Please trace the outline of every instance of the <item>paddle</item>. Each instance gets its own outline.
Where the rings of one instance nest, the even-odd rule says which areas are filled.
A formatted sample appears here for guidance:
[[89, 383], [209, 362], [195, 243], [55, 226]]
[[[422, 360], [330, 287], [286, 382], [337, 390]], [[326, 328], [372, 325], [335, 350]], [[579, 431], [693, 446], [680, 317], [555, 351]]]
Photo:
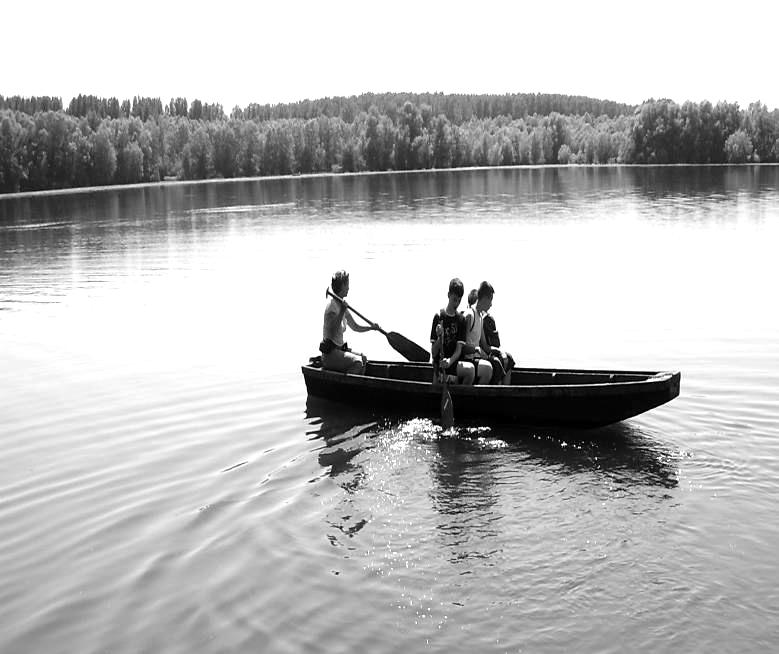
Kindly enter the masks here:
[[[428, 362], [430, 358], [430, 354], [425, 349], [398, 333], [394, 332], [387, 332], [379, 327], [379, 331], [386, 337], [389, 344], [393, 349], [410, 361], [417, 362]], [[350, 305], [348, 305], [350, 311], [358, 316], [368, 323], [373, 324], [373, 322], [360, 313]], [[345, 303], [343, 299], [336, 295], [328, 288], [326, 294], [334, 298], [340, 302]]]
[[[442, 380], [441, 415], [441, 427], [445, 431], [452, 427], [454, 423], [453, 404], [451, 396], [448, 389], [447, 378], [447, 374], [445, 369], [441, 368]], [[439, 362], [443, 360], [443, 332], [441, 338], [440, 355]]]

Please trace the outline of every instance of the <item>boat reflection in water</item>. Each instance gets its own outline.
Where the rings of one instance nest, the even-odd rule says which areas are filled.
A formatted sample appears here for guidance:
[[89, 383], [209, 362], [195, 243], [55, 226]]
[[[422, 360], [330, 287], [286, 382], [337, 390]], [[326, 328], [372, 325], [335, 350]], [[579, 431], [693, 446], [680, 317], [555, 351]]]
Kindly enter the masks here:
[[306, 400], [306, 414], [311, 428], [307, 433], [310, 439], [324, 441], [318, 460], [324, 466], [334, 466], [333, 477], [351, 459], [362, 451], [377, 446], [371, 441], [383, 433], [402, 432], [436, 443], [440, 455], [452, 459], [467, 458], [491, 443], [506, 456], [514, 455], [517, 463], [523, 460], [548, 464], [563, 472], [599, 471], [635, 483], [672, 488], [678, 483], [674, 461], [680, 454], [663, 446], [657, 434], [627, 421], [592, 430], [517, 427], [504, 425], [480, 426], [471, 422], [444, 432], [434, 421], [416, 418], [412, 412], [397, 412], [391, 418], [380, 412], [310, 396]]
[[333, 478], [350, 468], [350, 462], [364, 451], [380, 448], [383, 437], [403, 438], [425, 444], [430, 451], [437, 482], [457, 486], [465, 473], [479, 473], [486, 458], [492, 469], [503, 467], [518, 470], [525, 466], [546, 466], [558, 474], [573, 475], [583, 473], [606, 476], [614, 483], [672, 488], [678, 485], [677, 462], [682, 454], [663, 445], [659, 435], [632, 423], [624, 422], [588, 431], [546, 428], [529, 428], [509, 426], [480, 426], [473, 423], [457, 426], [444, 433], [434, 421], [414, 417], [411, 413], [399, 413], [389, 417], [379, 412], [309, 396], [306, 405], [306, 413], [311, 429], [307, 432], [310, 439], [323, 441], [318, 455], [321, 466], [330, 467]]
[[308, 436], [318, 451], [318, 461], [342, 491], [334, 495], [326, 517], [331, 545], [345, 547], [352, 557], [359, 551], [372, 552], [369, 565], [397, 573], [399, 547], [406, 558], [430, 549], [442, 553], [452, 565], [495, 558], [514, 546], [517, 539], [543, 552], [544, 542], [562, 541], [578, 533], [619, 532], [618, 517], [656, 511], [671, 500], [670, 490], [678, 485], [680, 459], [685, 456], [664, 446], [659, 436], [629, 422], [590, 431], [461, 425], [444, 432], [434, 421], [410, 416], [385, 415], [310, 396], [307, 401]]

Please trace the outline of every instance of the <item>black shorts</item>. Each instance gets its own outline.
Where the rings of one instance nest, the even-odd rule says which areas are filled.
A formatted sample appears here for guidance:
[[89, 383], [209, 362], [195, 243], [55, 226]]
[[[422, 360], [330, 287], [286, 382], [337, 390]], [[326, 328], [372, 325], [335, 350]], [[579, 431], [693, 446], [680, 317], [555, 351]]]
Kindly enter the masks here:
[[[446, 375], [450, 375], [457, 376], [457, 372], [458, 362], [454, 362], [444, 371]], [[440, 370], [440, 359], [436, 359], [434, 362], [434, 370]]]
[[346, 343], [340, 346], [335, 344], [334, 342], [328, 339], [324, 339], [319, 346], [319, 351], [324, 355], [328, 354], [334, 350], [339, 349], [345, 352], [350, 352], [351, 350]]

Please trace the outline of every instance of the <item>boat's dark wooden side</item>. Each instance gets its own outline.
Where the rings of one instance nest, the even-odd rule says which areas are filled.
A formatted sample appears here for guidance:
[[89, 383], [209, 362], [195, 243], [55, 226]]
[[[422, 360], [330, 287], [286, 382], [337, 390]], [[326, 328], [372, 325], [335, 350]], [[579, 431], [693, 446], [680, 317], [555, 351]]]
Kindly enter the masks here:
[[[656, 373], [652, 372], [520, 369], [513, 374], [511, 386], [448, 386], [458, 419], [483, 419], [521, 424], [589, 428], [603, 426], [632, 417], [665, 403], [679, 395], [680, 372]], [[432, 382], [432, 369], [430, 365], [386, 362], [371, 362], [364, 376], [348, 375], [311, 366], [302, 366], [303, 373], [309, 394], [351, 404], [395, 410], [418, 412], [424, 415], [437, 415], [440, 409], [441, 386]]]
[[308, 394], [350, 404], [405, 410], [417, 410], [427, 414], [440, 408], [441, 387], [430, 382], [395, 380], [370, 376], [358, 376], [303, 366], [303, 371]]

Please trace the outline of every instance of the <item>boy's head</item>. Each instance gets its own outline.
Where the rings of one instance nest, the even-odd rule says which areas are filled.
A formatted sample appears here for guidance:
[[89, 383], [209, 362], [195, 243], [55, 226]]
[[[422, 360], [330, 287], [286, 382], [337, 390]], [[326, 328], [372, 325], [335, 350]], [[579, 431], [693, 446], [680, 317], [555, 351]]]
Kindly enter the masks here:
[[480, 309], [486, 311], [491, 307], [494, 294], [494, 289], [490, 283], [483, 281], [480, 285], [477, 294], [477, 301]]
[[462, 282], [459, 278], [453, 278], [450, 282], [448, 296], [451, 301], [456, 301], [455, 304], [459, 305], [464, 293], [464, 286]]
[[349, 284], [349, 274], [344, 270], [339, 270], [332, 275], [331, 286], [333, 293], [341, 297], [343, 297], [348, 292]]
[[469, 306], [473, 306], [476, 302], [478, 298], [478, 293], [476, 289], [472, 289], [469, 293], [468, 298], [468, 304]]

